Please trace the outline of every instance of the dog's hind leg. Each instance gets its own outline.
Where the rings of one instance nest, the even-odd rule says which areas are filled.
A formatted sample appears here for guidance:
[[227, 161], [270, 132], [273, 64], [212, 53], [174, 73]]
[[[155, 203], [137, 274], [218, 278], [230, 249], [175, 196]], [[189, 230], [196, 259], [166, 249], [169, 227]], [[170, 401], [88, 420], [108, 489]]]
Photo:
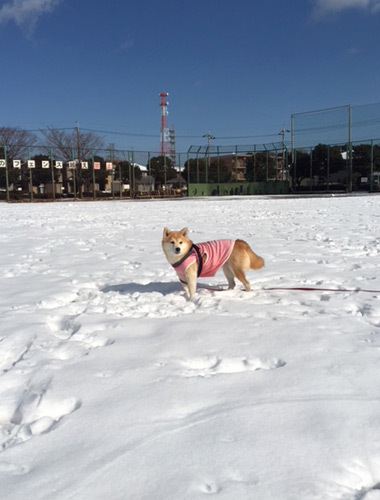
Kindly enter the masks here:
[[243, 283], [245, 289], [248, 293], [251, 289], [251, 285], [249, 283], [249, 282], [245, 276], [243, 269], [237, 267], [231, 266], [230, 271], [232, 275], [233, 276]]
[[228, 287], [229, 289], [233, 289], [235, 287], [235, 283], [234, 274], [230, 267], [228, 263], [225, 263], [222, 268], [225, 275], [227, 279], [228, 283]]
[[236, 269], [235, 271], [235, 275], [238, 280], [244, 285], [246, 291], [250, 291], [251, 289], [250, 284], [246, 278], [244, 271], [243, 271], [240, 269]]

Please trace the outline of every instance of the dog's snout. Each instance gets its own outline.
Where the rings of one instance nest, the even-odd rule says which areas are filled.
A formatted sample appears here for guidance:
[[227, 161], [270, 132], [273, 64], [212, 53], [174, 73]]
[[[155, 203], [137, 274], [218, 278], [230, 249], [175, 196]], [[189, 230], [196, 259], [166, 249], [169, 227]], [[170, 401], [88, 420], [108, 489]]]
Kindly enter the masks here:
[[180, 253], [181, 250], [180, 247], [176, 247], [175, 250], [175, 251], [177, 254]]

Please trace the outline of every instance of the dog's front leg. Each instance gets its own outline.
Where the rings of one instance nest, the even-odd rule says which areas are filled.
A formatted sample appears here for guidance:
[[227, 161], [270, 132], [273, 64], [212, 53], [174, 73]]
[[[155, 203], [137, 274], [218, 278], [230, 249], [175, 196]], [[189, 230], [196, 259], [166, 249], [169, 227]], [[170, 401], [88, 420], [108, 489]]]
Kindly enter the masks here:
[[195, 262], [194, 264], [190, 265], [188, 269], [186, 270], [187, 288], [188, 296], [189, 300], [193, 300], [196, 291], [197, 271], [197, 266]]
[[188, 284], [181, 280], [180, 280], [183, 290], [185, 293], [187, 297], [189, 297], [189, 293]]

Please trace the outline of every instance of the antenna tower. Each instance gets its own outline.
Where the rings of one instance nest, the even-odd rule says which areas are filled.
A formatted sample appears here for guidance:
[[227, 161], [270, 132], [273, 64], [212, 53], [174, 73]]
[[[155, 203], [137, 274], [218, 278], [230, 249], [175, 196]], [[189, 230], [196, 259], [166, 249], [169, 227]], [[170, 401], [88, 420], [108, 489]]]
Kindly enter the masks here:
[[170, 149], [170, 157], [172, 161], [173, 166], [177, 165], [176, 164], [176, 147], [175, 130], [174, 126], [171, 126], [170, 130], [169, 128]]
[[170, 137], [168, 125], [168, 104], [169, 104], [166, 100], [169, 94], [165, 92], [159, 94], [161, 101], [160, 105], [161, 107], [161, 135], [160, 150], [161, 156], [170, 156]]

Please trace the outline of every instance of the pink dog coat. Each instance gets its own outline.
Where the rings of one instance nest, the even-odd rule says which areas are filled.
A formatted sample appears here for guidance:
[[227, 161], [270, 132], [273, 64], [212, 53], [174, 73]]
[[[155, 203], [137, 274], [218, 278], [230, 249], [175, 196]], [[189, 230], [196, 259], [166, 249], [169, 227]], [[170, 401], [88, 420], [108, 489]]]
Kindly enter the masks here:
[[218, 240], [214, 241], [201, 243], [193, 246], [188, 254], [181, 260], [173, 265], [182, 282], [186, 282], [186, 271], [191, 264], [198, 261], [198, 277], [213, 277], [219, 269], [223, 266], [230, 256], [235, 242], [234, 240]]

